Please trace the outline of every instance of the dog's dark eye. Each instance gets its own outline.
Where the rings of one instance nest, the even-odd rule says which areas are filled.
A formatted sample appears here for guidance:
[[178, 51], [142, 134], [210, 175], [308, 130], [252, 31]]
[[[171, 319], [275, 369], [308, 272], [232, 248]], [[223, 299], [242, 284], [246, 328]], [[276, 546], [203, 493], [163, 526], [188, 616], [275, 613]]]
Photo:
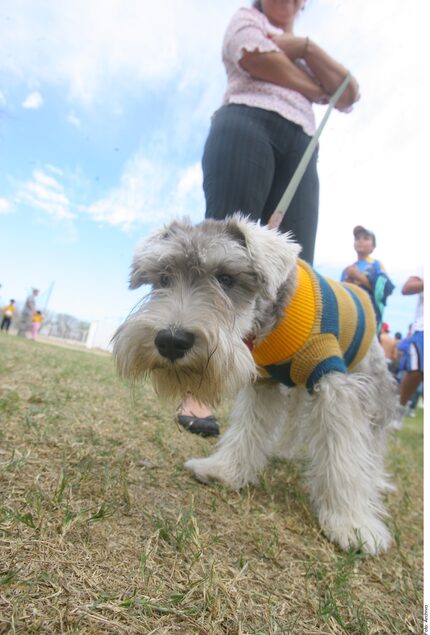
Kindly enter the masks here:
[[224, 273], [222, 273], [216, 276], [216, 277], [221, 286], [225, 289], [229, 289], [232, 287], [234, 283], [234, 279], [232, 275]]
[[169, 275], [165, 274], [161, 274], [159, 279], [159, 283], [160, 287], [165, 288], [169, 286], [170, 284], [170, 279]]

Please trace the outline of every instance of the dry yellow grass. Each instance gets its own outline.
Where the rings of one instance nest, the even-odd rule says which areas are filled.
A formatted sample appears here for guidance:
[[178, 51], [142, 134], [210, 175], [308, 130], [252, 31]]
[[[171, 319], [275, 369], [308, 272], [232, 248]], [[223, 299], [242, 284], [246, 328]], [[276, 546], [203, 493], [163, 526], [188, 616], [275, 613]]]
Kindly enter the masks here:
[[64, 349], [1, 334], [0, 341], [0, 633], [113, 633], [230, 635], [323, 634], [403, 635], [422, 632], [422, 418], [408, 420], [404, 429], [391, 440], [389, 462], [398, 490], [388, 498], [389, 523], [397, 541], [388, 554], [368, 561], [356, 553], [344, 554], [321, 536], [300, 477], [300, 466], [283, 461], [274, 462], [262, 476], [261, 484], [236, 494], [218, 485], [202, 486], [181, 468], [185, 458], [208, 453], [213, 443], [182, 431], [174, 424], [171, 407], [158, 402], [148, 384], [132, 395], [128, 387], [116, 379], [111, 358], [82, 351]]

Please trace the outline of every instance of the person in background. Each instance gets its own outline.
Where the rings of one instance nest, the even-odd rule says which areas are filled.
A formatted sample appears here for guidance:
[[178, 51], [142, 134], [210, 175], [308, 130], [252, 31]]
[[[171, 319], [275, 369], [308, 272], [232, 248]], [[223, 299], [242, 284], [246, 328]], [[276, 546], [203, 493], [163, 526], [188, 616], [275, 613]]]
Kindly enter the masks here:
[[412, 326], [412, 332], [410, 336], [402, 341], [402, 347], [405, 351], [404, 366], [405, 372], [400, 384], [400, 402], [403, 409], [403, 413], [406, 415], [408, 411], [408, 404], [415, 394], [424, 378], [424, 275], [422, 268], [407, 279], [402, 288], [402, 295], [418, 295], [417, 303], [414, 322]]
[[395, 341], [396, 345], [396, 357], [395, 361], [392, 361], [390, 369], [395, 378], [398, 383], [400, 383], [402, 376], [403, 372], [401, 368], [403, 353], [399, 347], [402, 340], [402, 335], [400, 332], [396, 332], [394, 336]]
[[383, 321], [380, 334], [379, 341], [384, 351], [384, 355], [386, 360], [388, 369], [394, 374], [395, 367], [399, 356], [399, 352], [397, 346], [398, 343], [396, 339], [390, 335], [389, 325]]
[[32, 322], [32, 318], [36, 310], [36, 299], [39, 293], [38, 289], [34, 288], [31, 293], [27, 298], [25, 302], [24, 307], [21, 314], [18, 326], [18, 330], [17, 335], [25, 337], [27, 332], [31, 330]]
[[39, 332], [44, 318], [41, 312], [42, 311], [36, 310], [32, 318], [32, 323], [31, 336], [33, 340], [36, 340], [37, 336]]
[[13, 318], [16, 313], [15, 300], [11, 299], [8, 305], [2, 309], [2, 313], [3, 317], [1, 325], [0, 330], [5, 330], [7, 333]]
[[345, 268], [342, 273], [341, 281], [356, 284], [366, 291], [369, 295], [372, 301], [376, 319], [378, 337], [381, 331], [383, 315], [387, 299], [394, 289], [394, 285], [387, 275], [381, 262], [371, 257], [376, 245], [376, 238], [374, 233], [360, 225], [353, 228], [354, 244], [354, 250], [356, 251], [357, 259], [354, 263]]
[[[347, 69], [335, 60], [312, 39], [294, 34], [296, 21], [305, 4], [305, 0], [262, 0], [240, 9], [234, 14], [226, 30], [222, 47], [222, 56], [227, 76], [227, 86], [222, 105], [214, 114], [202, 158], [203, 186], [206, 203], [206, 218], [223, 219], [239, 211], [264, 225], [268, 224], [316, 129], [313, 104], [326, 104], [347, 75]], [[302, 247], [301, 257], [309, 263], [313, 262], [318, 217], [319, 185], [317, 170], [317, 151], [315, 151], [287, 212], [278, 229], [289, 233]], [[218, 423], [206, 406], [196, 403], [191, 398], [179, 406], [177, 421], [189, 431], [216, 436], [219, 432]], [[360, 96], [357, 82], [353, 77], [336, 107], [347, 113]]]
[[416, 410], [419, 404], [419, 400], [424, 397], [424, 390], [423, 381], [421, 381], [417, 389], [410, 399], [407, 404], [407, 416], [414, 418], [416, 417]]

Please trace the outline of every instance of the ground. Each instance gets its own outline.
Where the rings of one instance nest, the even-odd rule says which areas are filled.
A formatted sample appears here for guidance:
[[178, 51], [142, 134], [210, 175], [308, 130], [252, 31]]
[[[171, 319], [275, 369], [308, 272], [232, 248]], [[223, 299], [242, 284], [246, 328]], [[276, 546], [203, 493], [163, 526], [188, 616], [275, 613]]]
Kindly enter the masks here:
[[[328, 634], [403, 635], [422, 632], [423, 468], [422, 410], [391, 438], [387, 465], [398, 489], [387, 498], [388, 523], [396, 541], [389, 553], [369, 560], [357, 552], [343, 553], [324, 538], [313, 515], [300, 473], [302, 466], [285, 461], [273, 462], [261, 477], [260, 485], [235, 493], [218, 484], [203, 486], [182, 469], [187, 457], [209, 454], [215, 441], [192, 436], [175, 425], [172, 405], [160, 403], [147, 383], [132, 389], [116, 377], [111, 357], [0, 334], [0, 633], [108, 633], [246, 635], [321, 635]], [[223, 428], [226, 424], [227, 404], [219, 416]]]

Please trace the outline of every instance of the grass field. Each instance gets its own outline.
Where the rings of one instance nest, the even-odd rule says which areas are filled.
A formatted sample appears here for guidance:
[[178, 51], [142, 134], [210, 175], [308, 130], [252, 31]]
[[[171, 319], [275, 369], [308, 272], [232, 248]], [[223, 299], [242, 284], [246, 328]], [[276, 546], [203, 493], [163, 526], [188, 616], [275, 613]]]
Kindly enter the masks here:
[[[207, 454], [215, 443], [179, 430], [174, 421], [171, 407], [158, 401], [148, 384], [131, 393], [130, 388], [115, 377], [111, 356], [59, 347], [0, 334], [0, 633], [107, 633], [247, 635], [405, 634], [422, 632], [422, 516], [423, 428], [422, 409], [390, 441], [388, 466], [398, 490], [388, 497], [389, 525], [396, 541], [388, 554], [369, 560], [356, 553], [343, 553], [324, 538], [311, 511], [298, 466], [285, 461], [273, 462], [262, 476], [260, 485], [235, 493], [219, 485], [204, 486], [194, 481], [181, 465], [189, 457]], [[226, 423], [226, 412], [219, 413], [223, 427]]]

